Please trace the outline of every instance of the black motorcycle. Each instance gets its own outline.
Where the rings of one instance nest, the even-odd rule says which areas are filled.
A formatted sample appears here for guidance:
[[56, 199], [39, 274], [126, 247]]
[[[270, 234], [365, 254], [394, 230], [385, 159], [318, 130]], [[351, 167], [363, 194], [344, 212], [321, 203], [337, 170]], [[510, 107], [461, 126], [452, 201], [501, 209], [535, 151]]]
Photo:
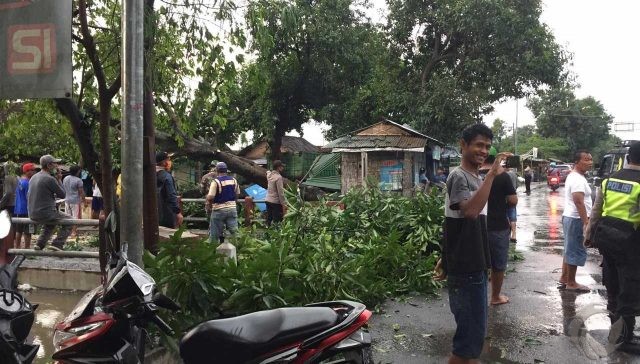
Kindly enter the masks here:
[[[20, 255], [15, 257], [10, 264], [0, 265], [0, 362], [4, 364], [28, 364], [32, 362], [38, 352], [39, 346], [25, 343], [34, 321], [34, 312], [37, 306], [32, 304], [17, 291], [17, 269], [26, 258]], [[11, 225], [10, 217], [7, 211], [1, 211], [0, 216], [0, 240], [8, 235]]]

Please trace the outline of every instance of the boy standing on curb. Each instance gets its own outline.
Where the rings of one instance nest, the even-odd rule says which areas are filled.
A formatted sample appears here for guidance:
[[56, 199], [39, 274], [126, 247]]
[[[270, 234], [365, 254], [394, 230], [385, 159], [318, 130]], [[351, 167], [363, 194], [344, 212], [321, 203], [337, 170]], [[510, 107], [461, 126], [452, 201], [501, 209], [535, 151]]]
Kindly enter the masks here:
[[462, 157], [461, 165], [452, 171], [447, 180], [447, 188], [445, 202], [445, 217], [444, 240], [442, 248], [442, 257], [436, 267], [436, 279], [447, 279], [451, 312], [454, 316], [457, 326], [453, 341], [452, 353], [449, 359], [449, 364], [462, 363], [474, 363], [481, 354], [487, 328], [487, 271], [491, 266], [486, 221], [487, 203], [494, 178], [502, 172], [501, 162], [511, 153], [501, 153], [497, 155], [495, 161], [487, 173], [484, 181], [480, 178], [478, 170], [488, 156], [493, 137], [491, 130], [485, 124], [473, 124], [463, 130], [460, 142]]

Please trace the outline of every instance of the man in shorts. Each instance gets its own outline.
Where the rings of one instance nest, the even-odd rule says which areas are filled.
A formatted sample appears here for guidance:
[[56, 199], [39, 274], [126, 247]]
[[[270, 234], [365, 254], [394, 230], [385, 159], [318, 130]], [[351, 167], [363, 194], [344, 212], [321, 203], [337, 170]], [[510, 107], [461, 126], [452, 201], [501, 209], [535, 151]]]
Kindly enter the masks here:
[[[84, 191], [84, 186], [83, 182], [79, 177], [81, 169], [77, 164], [70, 167], [70, 174], [63, 179], [63, 186], [66, 195], [65, 204], [65, 212], [70, 215], [72, 219], [82, 219], [82, 204], [85, 198]], [[75, 224], [72, 228], [72, 232], [71, 237], [73, 238], [77, 236], [77, 227]]]
[[559, 288], [579, 292], [590, 292], [589, 288], [576, 282], [576, 276], [577, 266], [585, 266], [587, 255], [586, 249], [583, 244], [584, 238], [584, 232], [588, 224], [592, 208], [592, 196], [591, 188], [584, 175], [591, 169], [593, 162], [591, 154], [586, 151], [579, 151], [574, 154], [573, 160], [575, 164], [573, 169], [565, 181], [565, 195], [564, 210], [562, 218], [562, 222], [564, 237], [564, 256], [561, 277], [559, 281]]
[[[501, 305], [509, 302], [509, 298], [505, 295], [501, 294], [501, 290], [507, 265], [511, 230], [507, 214], [508, 207], [515, 207], [518, 201], [516, 193], [510, 178], [504, 169], [500, 169], [494, 180], [491, 189], [488, 201], [487, 226], [491, 261], [491, 290], [490, 301], [491, 305]], [[495, 161], [496, 149], [492, 147], [488, 156], [480, 170], [481, 175], [486, 175]]]
[[[18, 182], [18, 185], [16, 189], [15, 206], [14, 215], [18, 217], [28, 218], [28, 212], [27, 197], [29, 186], [29, 181], [36, 172], [35, 164], [31, 163], [24, 163], [22, 166], [22, 175]], [[34, 224], [15, 224], [16, 233], [15, 236], [15, 242], [14, 246], [17, 248], [21, 248], [21, 241], [24, 237], [24, 249], [30, 249], [31, 237], [32, 233], [34, 233]]]
[[485, 124], [472, 124], [463, 130], [460, 144], [462, 155], [461, 165], [448, 175], [445, 199], [445, 224], [442, 257], [436, 266], [436, 279], [441, 280], [447, 278], [448, 284], [450, 308], [457, 326], [453, 341], [452, 353], [449, 359], [450, 364], [476, 362], [482, 351], [487, 328], [487, 271], [491, 266], [486, 221], [487, 203], [493, 182], [501, 170], [500, 164], [510, 153], [498, 153], [495, 161], [487, 173], [483, 182], [478, 172], [479, 168], [487, 158], [493, 137], [491, 130]]

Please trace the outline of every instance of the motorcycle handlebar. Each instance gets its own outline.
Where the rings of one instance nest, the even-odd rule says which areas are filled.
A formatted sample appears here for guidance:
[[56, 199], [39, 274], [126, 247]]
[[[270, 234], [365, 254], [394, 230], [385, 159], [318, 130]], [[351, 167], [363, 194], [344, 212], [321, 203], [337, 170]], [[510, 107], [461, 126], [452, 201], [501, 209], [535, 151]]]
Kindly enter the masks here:
[[159, 327], [165, 334], [169, 335], [173, 335], [174, 332], [172, 328], [163, 320], [156, 314], [152, 312], [151, 315], [151, 321]]
[[153, 303], [160, 307], [174, 311], [178, 311], [182, 308], [176, 303], [168, 297], [163, 294], [159, 292], [153, 296]]

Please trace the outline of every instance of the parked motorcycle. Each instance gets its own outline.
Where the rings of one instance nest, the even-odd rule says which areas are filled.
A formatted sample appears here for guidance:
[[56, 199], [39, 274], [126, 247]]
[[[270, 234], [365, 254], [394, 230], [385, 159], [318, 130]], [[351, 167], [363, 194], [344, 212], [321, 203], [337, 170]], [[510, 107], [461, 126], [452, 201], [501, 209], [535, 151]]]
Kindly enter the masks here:
[[[362, 329], [372, 315], [364, 305], [348, 301], [339, 301], [313, 304], [304, 307], [284, 308], [257, 312], [237, 317], [206, 321], [194, 327], [180, 341], [180, 355], [185, 363], [320, 363], [328, 359], [333, 363], [345, 363], [368, 364], [372, 363], [370, 335]], [[126, 259], [126, 246], [122, 252], [112, 254], [106, 288], [98, 287], [85, 295], [67, 318], [56, 326], [54, 337], [55, 352], [52, 358], [60, 363], [144, 363], [146, 330], [151, 322], [169, 335], [172, 329], [158, 316], [158, 308], [178, 310], [178, 306], [167, 297], [155, 291], [155, 280], [140, 268]], [[115, 221], [111, 214], [106, 225], [111, 226]], [[111, 227], [108, 232], [116, 231]]]
[[549, 177], [548, 182], [548, 184], [552, 191], [556, 191], [560, 186], [560, 178], [555, 176], [551, 177]]
[[[32, 304], [17, 291], [17, 270], [26, 257], [20, 255], [15, 257], [11, 263], [6, 265], [0, 265], [0, 362], [4, 364], [28, 364], [32, 362], [38, 352], [39, 346], [25, 343], [34, 321], [34, 312], [37, 306]], [[5, 210], [0, 213], [0, 239], [5, 238], [9, 233], [11, 226], [9, 213]]]

